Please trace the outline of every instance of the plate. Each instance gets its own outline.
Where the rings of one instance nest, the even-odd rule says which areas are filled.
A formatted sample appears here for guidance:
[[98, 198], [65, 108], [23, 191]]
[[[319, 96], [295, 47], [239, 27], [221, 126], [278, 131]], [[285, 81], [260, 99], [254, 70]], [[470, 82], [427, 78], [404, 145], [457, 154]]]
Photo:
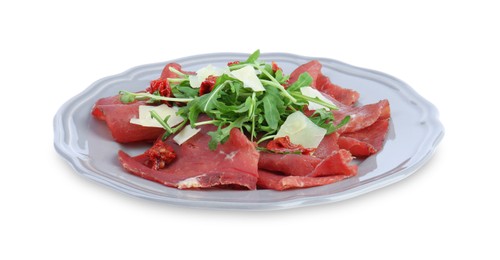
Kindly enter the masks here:
[[172, 61], [139, 66], [119, 74], [98, 80], [81, 93], [65, 103], [58, 111], [54, 119], [54, 142], [57, 152], [61, 154], [79, 174], [117, 190], [138, 197], [178, 205], [206, 208], [252, 210], [274, 210], [336, 202], [352, 198], [397, 182], [413, 174], [429, 160], [443, 136], [444, 130], [438, 118], [437, 109], [402, 81], [386, 74], [349, 65], [332, 59], [306, 57], [284, 53], [263, 53], [260, 59], [264, 61], [276, 61], [287, 74], [300, 65], [314, 59], [319, 60], [323, 65], [322, 73], [330, 77], [332, 82], [341, 86], [357, 90], [360, 94], [359, 105], [374, 103], [382, 99], [389, 99], [392, 114], [388, 135], [383, 149], [377, 154], [359, 162], [359, 170], [357, 176], [333, 184], [317, 187], [284, 191], [263, 190], [247, 191], [215, 190], [202, 191], [198, 190], [180, 190], [164, 186], [132, 175], [123, 170], [117, 159], [117, 150], [122, 149], [132, 155], [139, 154], [148, 148], [145, 144], [121, 145], [113, 141], [105, 125], [91, 117], [90, 110], [97, 99], [117, 94], [119, 90], [127, 90], [136, 91], [145, 89], [151, 80], [157, 78], [166, 64], [170, 62], [176, 62], [182, 65], [184, 70], [193, 71], [210, 64], [220, 67], [229, 61], [246, 59], [249, 54], [233, 53], [216, 53], [187, 57]]

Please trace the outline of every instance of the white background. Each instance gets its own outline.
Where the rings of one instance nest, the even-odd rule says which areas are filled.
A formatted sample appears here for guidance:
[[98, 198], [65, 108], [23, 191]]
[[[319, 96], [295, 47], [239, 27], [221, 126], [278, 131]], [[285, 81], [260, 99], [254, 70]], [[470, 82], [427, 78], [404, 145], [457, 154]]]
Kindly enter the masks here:
[[[297, 3], [272, 1], [178, 1], [173, 2], [159, 1], [116, 2], [20, 1], [0, 4], [0, 53], [2, 102], [0, 208], [0, 259], [174, 259], [215, 257], [222, 259], [457, 259], [499, 259], [499, 205], [500, 171], [498, 167], [498, 97], [500, 65], [499, 8], [493, 5], [494, 1], [345, 1], [341, 4], [310, 0]], [[168, 205], [128, 196], [80, 177], [53, 149], [53, 116], [62, 104], [100, 78], [119, 73], [133, 66], [170, 60], [190, 55], [215, 52], [251, 52], [258, 48], [263, 52], [284, 52], [337, 59], [358, 66], [383, 71], [405, 81], [438, 107], [446, 133], [433, 158], [414, 175], [394, 185], [339, 203], [274, 212], [244, 212], [201, 210]]]

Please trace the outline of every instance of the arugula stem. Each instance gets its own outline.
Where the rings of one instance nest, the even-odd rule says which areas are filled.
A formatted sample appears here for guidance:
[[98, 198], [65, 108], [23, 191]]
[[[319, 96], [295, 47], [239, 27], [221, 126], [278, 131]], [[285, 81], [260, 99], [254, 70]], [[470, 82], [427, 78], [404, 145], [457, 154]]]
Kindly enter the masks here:
[[249, 65], [254, 67], [260, 70], [260, 66], [264, 64], [254, 63], [242, 63], [244, 62], [240, 63], [229, 66], [230, 71], [236, 70], [244, 67]]
[[219, 122], [219, 120], [210, 120], [206, 121], [203, 121], [195, 123], [194, 126], [198, 126], [212, 124]]
[[320, 98], [314, 98], [300, 94], [296, 92], [293, 92], [290, 94], [296, 97], [304, 99], [310, 102], [312, 102], [321, 105], [330, 109], [331, 110], [338, 110], [338, 107], [333, 104], [329, 103], [319, 99]]
[[270, 79], [270, 81], [268, 80], [260, 80], [261, 82], [277, 88], [282, 92], [284, 96], [291, 100], [294, 103], [298, 102], [297, 101], [294, 97], [289, 94], [286, 90], [270, 73], [263, 69], [261, 69], [261, 65], [263, 65], [256, 62], [252, 63], [254, 64], [243, 63], [230, 66], [230, 70], [234, 70], [242, 68], [249, 65], [253, 66], [254, 68], [259, 70], [260, 71]]
[[228, 83], [228, 81], [227, 81], [217, 86], [211, 93], [210, 91], [210, 95], [203, 109], [204, 112], [207, 112], [207, 109], [209, 105], [210, 104], [212, 99], [216, 96], [219, 91], [225, 87]]
[[269, 135], [271, 136], [267, 136], [262, 138], [257, 141], [257, 144], [259, 144], [264, 141], [271, 139], [272, 139], [277, 135]]
[[251, 140], [253, 143], [253, 139], [255, 134], [255, 122], [256, 100], [256, 94], [254, 91], [252, 94], [252, 107], [251, 116], [250, 118], [252, 123], [251, 130]]
[[169, 69], [170, 71], [182, 77], [186, 78], [188, 75], [181, 72], [173, 67], [170, 66]]
[[169, 134], [173, 133], [173, 130], [166, 122], [170, 116], [168, 116], [164, 119], [162, 119], [158, 113], [156, 111], [152, 110], [150, 112], [152, 118], [156, 119]]
[[[275, 81], [269, 80], [265, 80], [261, 79], [260, 81], [264, 84], [265, 84], [278, 88], [282, 93], [285, 96], [289, 99], [294, 103], [298, 102], [297, 101], [282, 85], [273, 78], [274, 80]], [[270, 74], [265, 74], [268, 75]], [[263, 71], [264, 73], [264, 70]]]
[[187, 78], [167, 78], [168, 82], [173, 83], [181, 83], [188, 80]]
[[156, 95], [151, 94], [146, 92], [147, 93], [136, 93], [125, 91], [121, 91], [118, 93], [122, 94], [134, 96], [136, 99], [145, 98], [149, 98], [154, 100], [158, 100], [169, 101], [186, 103], [191, 101], [194, 99], [192, 98], [177, 98], [167, 97]]

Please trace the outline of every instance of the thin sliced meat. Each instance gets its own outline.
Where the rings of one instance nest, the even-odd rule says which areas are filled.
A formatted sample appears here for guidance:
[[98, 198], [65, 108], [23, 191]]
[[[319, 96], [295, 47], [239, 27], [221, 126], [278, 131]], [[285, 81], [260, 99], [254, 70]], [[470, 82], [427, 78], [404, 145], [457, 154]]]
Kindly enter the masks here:
[[339, 174], [351, 175], [356, 173], [357, 169], [357, 165], [350, 165], [352, 158], [351, 154], [346, 150], [339, 150], [331, 153], [330, 155], [323, 159], [309, 155], [295, 154], [281, 154], [261, 152], [258, 165], [260, 169], [277, 172], [287, 175], [298, 176], [309, 176], [313, 177], [318, 176], [341, 175]]
[[328, 77], [321, 73], [322, 64], [318, 61], [314, 60], [300, 66], [293, 71], [290, 75], [289, 83], [295, 82], [302, 73], [307, 72], [311, 76], [313, 80], [310, 87], [316, 88], [324, 94], [336, 100], [342, 104], [349, 106], [353, 104], [358, 100], [360, 95], [357, 91], [350, 89], [344, 88], [332, 83]]
[[316, 89], [329, 96], [333, 98], [343, 104], [348, 106], [352, 105], [359, 99], [360, 95], [357, 91], [350, 89], [344, 88], [332, 83], [328, 77], [322, 74], [319, 74], [315, 85]]
[[105, 117], [106, 117], [103, 111], [102, 110], [102, 106], [117, 105], [123, 105], [123, 104], [120, 99], [120, 95], [115, 95], [97, 100], [91, 110], [91, 114], [97, 119], [105, 121]]
[[146, 105], [146, 101], [140, 101], [127, 104], [119, 103], [115, 102], [120, 99], [119, 96], [114, 96], [107, 98], [98, 100], [92, 110], [92, 115], [97, 118], [105, 121], [112, 136], [115, 141], [121, 143], [127, 143], [141, 141], [154, 141], [161, 135], [164, 133], [164, 129], [155, 127], [146, 127], [130, 123], [130, 119], [138, 117], [139, 106]]
[[[97, 119], [105, 121], [110, 131], [113, 138], [116, 142], [125, 143], [144, 141], [153, 141], [165, 132], [162, 128], [152, 127], [146, 127], [129, 123], [130, 119], [138, 117], [138, 107], [142, 105], [147, 105], [147, 101], [137, 101], [125, 104], [120, 101], [120, 95], [113, 96], [99, 99], [94, 105], [90, 113]], [[159, 79], [175, 78], [180, 76], [173, 72], [169, 68], [173, 68], [186, 74], [193, 74], [190, 72], [182, 71], [181, 65], [174, 63], [169, 63], [164, 68]]]
[[299, 188], [303, 188], [326, 185], [337, 182], [352, 176], [346, 175], [338, 175], [322, 177], [295, 176], [285, 176], [263, 170], [259, 170], [259, 178], [257, 184], [258, 187], [264, 189], [271, 189], [280, 191], [290, 189]]
[[389, 118], [380, 119], [370, 126], [356, 132], [343, 134], [338, 140], [338, 145], [343, 149], [349, 150], [351, 154], [357, 157], [366, 157], [371, 155], [379, 151], [382, 147], [388, 131], [389, 125]]
[[302, 73], [307, 72], [311, 76], [313, 80], [311, 84], [311, 87], [315, 88], [316, 86], [316, 81], [318, 77], [321, 73], [321, 70], [322, 66], [320, 62], [316, 60], [313, 60], [309, 62], [304, 64], [303, 64], [295, 69], [290, 75], [289, 80], [290, 83], [294, 83], [299, 77]]
[[340, 149], [338, 143], [339, 134], [335, 132], [333, 133], [325, 136], [315, 151], [313, 155], [318, 158], [322, 159], [327, 157], [333, 153], [334, 152], [339, 150]]
[[350, 152], [341, 148], [340, 150], [334, 152], [330, 155], [322, 160], [312, 172], [306, 175], [312, 177], [324, 176], [341, 175], [345, 175], [352, 176], [357, 173], [357, 165], [350, 164], [353, 158]]
[[232, 129], [228, 141], [220, 146], [214, 151], [209, 150], [208, 143], [211, 137], [206, 133], [217, 128], [211, 125], [201, 126], [201, 131], [180, 146], [175, 143], [172, 136], [165, 141], [176, 152], [176, 159], [166, 167], [160, 170], [154, 170], [146, 166], [148, 157], [144, 154], [138, 156], [132, 157], [122, 151], [119, 152], [119, 159], [123, 167], [128, 171], [137, 176], [160, 183], [164, 185], [181, 189], [196, 188], [206, 188], [220, 186], [236, 186], [248, 189], [255, 189], [258, 176], [258, 169], [257, 169], [259, 154], [256, 150], [254, 144], [238, 129]]
[[367, 127], [371, 125], [380, 119], [384, 119], [390, 117], [390, 108], [388, 100], [381, 100], [379, 102], [358, 107], [344, 107], [338, 110], [334, 110], [333, 112], [337, 125], [345, 116], [349, 115], [351, 118], [349, 122], [345, 126], [338, 130], [341, 133], [350, 133], [358, 131]]
[[305, 176], [313, 172], [320, 163], [322, 159], [314, 157], [314, 156], [298, 154], [281, 154], [275, 153], [261, 152], [258, 165], [259, 169], [263, 169], [271, 171], [276, 171], [288, 175], [301, 176]]
[[191, 75], [196, 73], [192, 72], [186, 71], [183, 71], [181, 65], [176, 63], [170, 63], [166, 65], [162, 71], [161, 76], [160, 74], [160, 79], [175, 78], [179, 78], [179, 75], [174, 72], [171, 71], [170, 68], [173, 68], [185, 74]]
[[92, 116], [100, 120], [105, 121], [108, 128], [109, 129], [113, 139], [117, 142], [122, 143], [127, 143], [141, 141], [153, 141], [157, 139], [160, 134], [161, 136], [164, 132], [163, 128], [151, 127], [146, 127], [130, 123], [130, 119], [138, 117], [138, 110], [140, 105], [147, 105], [146, 101], [136, 101], [131, 103], [125, 104], [120, 101], [120, 95], [117, 95], [99, 99], [94, 105], [91, 111]]

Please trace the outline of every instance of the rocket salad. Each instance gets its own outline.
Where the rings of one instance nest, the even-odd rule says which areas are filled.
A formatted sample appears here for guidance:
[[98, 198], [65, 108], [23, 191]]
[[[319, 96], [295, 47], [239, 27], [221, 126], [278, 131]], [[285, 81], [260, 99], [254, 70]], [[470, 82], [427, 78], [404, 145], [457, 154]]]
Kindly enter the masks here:
[[[211, 139], [208, 145], [211, 150], [215, 150], [219, 144], [225, 143], [228, 139], [233, 128], [239, 128], [252, 141], [258, 143], [275, 138], [289, 116], [298, 111], [304, 112], [309, 104], [313, 103], [320, 107], [308, 115], [309, 120], [318, 126], [326, 130], [326, 135], [330, 134], [349, 122], [350, 116], [345, 116], [338, 124], [334, 124], [334, 114], [329, 110], [338, 110], [337, 106], [321, 97], [309, 94], [305, 91], [311, 84], [313, 79], [309, 73], [303, 72], [294, 83], [288, 83], [289, 75], [285, 75], [282, 69], [275, 62], [267, 63], [259, 60], [260, 53], [258, 49], [244, 61], [229, 62], [227, 67], [217, 69], [210, 65], [201, 69], [195, 74], [182, 72], [172, 67], [168, 68], [177, 78], [168, 78], [156, 88], [151, 86], [147, 92], [134, 93], [127, 91], [120, 91], [120, 100], [124, 103], [130, 103], [139, 100], [145, 100], [149, 103], [174, 103], [180, 105], [176, 114], [184, 119], [179, 125], [172, 126], [167, 123], [171, 116], [162, 117], [154, 110], [150, 110], [151, 117], [158, 121], [165, 131], [161, 139], [165, 140], [169, 135], [178, 134], [188, 123], [192, 129], [202, 125], [211, 124], [217, 126], [217, 131], [207, 132]], [[199, 120], [202, 114], [208, 116], [209, 120]]]

